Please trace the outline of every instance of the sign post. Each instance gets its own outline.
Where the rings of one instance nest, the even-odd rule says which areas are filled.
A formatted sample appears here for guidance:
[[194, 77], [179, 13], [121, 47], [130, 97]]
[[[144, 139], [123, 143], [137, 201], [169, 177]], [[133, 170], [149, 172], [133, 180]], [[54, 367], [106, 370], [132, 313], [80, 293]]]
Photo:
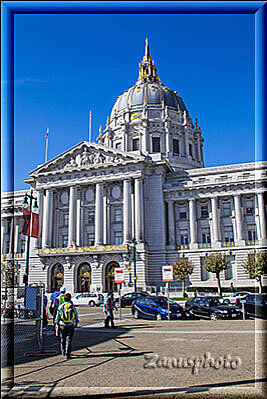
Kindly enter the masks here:
[[124, 283], [124, 270], [125, 269], [116, 267], [114, 270], [115, 271], [115, 275], [114, 282], [118, 284], [119, 284], [119, 318], [121, 321], [122, 316], [121, 311], [121, 293], [122, 283]]
[[166, 282], [166, 286], [168, 299], [168, 320], [170, 320], [170, 310], [169, 293], [169, 282], [172, 282], [173, 280], [173, 266], [171, 265], [169, 266], [163, 266], [162, 269], [162, 281], [165, 282]]

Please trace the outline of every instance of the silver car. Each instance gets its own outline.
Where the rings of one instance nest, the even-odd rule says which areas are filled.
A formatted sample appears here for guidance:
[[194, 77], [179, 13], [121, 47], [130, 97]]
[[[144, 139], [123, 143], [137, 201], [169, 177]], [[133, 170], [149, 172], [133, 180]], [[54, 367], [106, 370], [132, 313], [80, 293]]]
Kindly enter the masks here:
[[102, 294], [94, 293], [81, 293], [72, 298], [72, 301], [75, 306], [84, 305], [89, 305], [90, 307], [99, 306], [102, 304], [103, 304], [104, 298]]

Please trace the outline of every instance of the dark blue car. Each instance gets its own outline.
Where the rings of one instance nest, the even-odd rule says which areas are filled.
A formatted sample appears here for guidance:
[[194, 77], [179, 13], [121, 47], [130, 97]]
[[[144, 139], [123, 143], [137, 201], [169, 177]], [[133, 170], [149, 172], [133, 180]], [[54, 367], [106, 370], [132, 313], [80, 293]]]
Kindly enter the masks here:
[[[135, 318], [141, 318], [159, 320], [164, 320], [168, 319], [168, 299], [162, 296], [144, 297], [139, 298], [133, 302], [132, 307], [132, 313]], [[170, 299], [170, 319], [178, 319], [186, 317], [186, 313], [182, 306], [179, 305]]]

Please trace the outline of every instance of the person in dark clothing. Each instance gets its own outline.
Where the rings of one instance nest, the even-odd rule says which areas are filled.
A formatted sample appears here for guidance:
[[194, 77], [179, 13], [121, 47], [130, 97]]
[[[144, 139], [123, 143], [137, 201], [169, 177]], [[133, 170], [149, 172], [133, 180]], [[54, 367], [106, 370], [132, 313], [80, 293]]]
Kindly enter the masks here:
[[67, 357], [67, 359], [71, 357], [72, 340], [74, 332], [74, 330], [77, 326], [79, 321], [78, 318], [78, 314], [76, 308], [71, 301], [71, 294], [66, 293], [64, 297], [64, 302], [58, 308], [56, 317], [55, 322], [56, 326], [59, 331], [60, 341], [60, 347], [62, 355]]
[[47, 314], [46, 307], [47, 309], [48, 299], [46, 295], [45, 294], [43, 297], [43, 328], [45, 329], [48, 324]]
[[105, 328], [110, 328], [109, 323], [110, 321], [111, 325], [111, 328], [116, 328], [114, 324], [114, 317], [113, 313], [114, 307], [114, 302], [113, 293], [114, 292], [110, 291], [104, 300], [104, 303], [103, 310], [105, 314], [105, 325], [104, 323]]

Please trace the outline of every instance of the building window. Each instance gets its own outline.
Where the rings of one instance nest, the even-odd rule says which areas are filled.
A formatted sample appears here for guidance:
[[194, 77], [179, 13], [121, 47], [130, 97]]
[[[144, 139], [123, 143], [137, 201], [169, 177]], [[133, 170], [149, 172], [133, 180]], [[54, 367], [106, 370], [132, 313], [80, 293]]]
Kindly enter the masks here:
[[193, 156], [193, 146], [190, 142], [189, 144], [189, 154], [192, 158]]
[[185, 219], [187, 218], [187, 214], [186, 209], [185, 207], [181, 207], [180, 209], [179, 207], [179, 219]]
[[207, 218], [209, 215], [208, 211], [208, 207], [206, 204], [205, 206], [201, 206], [201, 218]]
[[136, 138], [132, 140], [132, 150], [134, 151], [139, 150], [139, 138]]
[[114, 208], [114, 222], [122, 222], [122, 208]]
[[122, 231], [117, 231], [115, 232], [114, 233], [114, 237], [115, 245], [121, 245], [123, 240]]
[[94, 233], [89, 233], [88, 236], [88, 245], [90, 246], [94, 246], [95, 242], [95, 237]]
[[94, 209], [89, 209], [88, 214], [88, 223], [90, 224], [94, 224], [95, 222], [95, 214]]
[[228, 267], [225, 271], [225, 280], [230, 280], [234, 278], [234, 271], [235, 257], [233, 256], [227, 256], [227, 260], [229, 261], [228, 266]]
[[24, 240], [22, 241], [21, 242], [21, 251], [19, 252], [24, 253], [25, 251], [25, 240]]
[[226, 243], [230, 243], [234, 242], [234, 237], [233, 226], [225, 226], [224, 229], [224, 240]]
[[188, 232], [187, 230], [180, 230], [180, 234], [179, 232], [180, 238], [180, 245], [182, 245], [180, 246], [189, 245], [189, 241]]
[[210, 230], [209, 228], [203, 228], [202, 231], [202, 243], [205, 244], [209, 244], [211, 243]]
[[248, 239], [249, 241], [253, 241], [257, 240], [257, 235], [255, 225], [249, 225], [248, 228], [248, 232], [247, 230], [248, 235]]
[[152, 152], [155, 153], [159, 153], [161, 151], [160, 148], [160, 137], [152, 137]]
[[222, 211], [223, 216], [230, 216], [231, 214], [231, 206], [230, 202], [224, 202], [222, 205], [223, 208]]
[[69, 214], [67, 213], [66, 212], [63, 216], [63, 220], [64, 226], [68, 226], [69, 222]]
[[246, 208], [246, 214], [248, 215], [252, 215], [254, 214], [253, 201], [246, 201], [246, 206], [245, 204]]
[[120, 143], [116, 143], [115, 146], [116, 149], [121, 150], [121, 143], [119, 142]]
[[173, 139], [173, 153], [175, 154], [179, 154], [179, 140], [177, 139]]
[[62, 247], [65, 248], [68, 246], [68, 235], [63, 235], [62, 238]]
[[10, 239], [7, 239], [6, 242], [6, 251], [4, 252], [9, 253], [10, 241]]

